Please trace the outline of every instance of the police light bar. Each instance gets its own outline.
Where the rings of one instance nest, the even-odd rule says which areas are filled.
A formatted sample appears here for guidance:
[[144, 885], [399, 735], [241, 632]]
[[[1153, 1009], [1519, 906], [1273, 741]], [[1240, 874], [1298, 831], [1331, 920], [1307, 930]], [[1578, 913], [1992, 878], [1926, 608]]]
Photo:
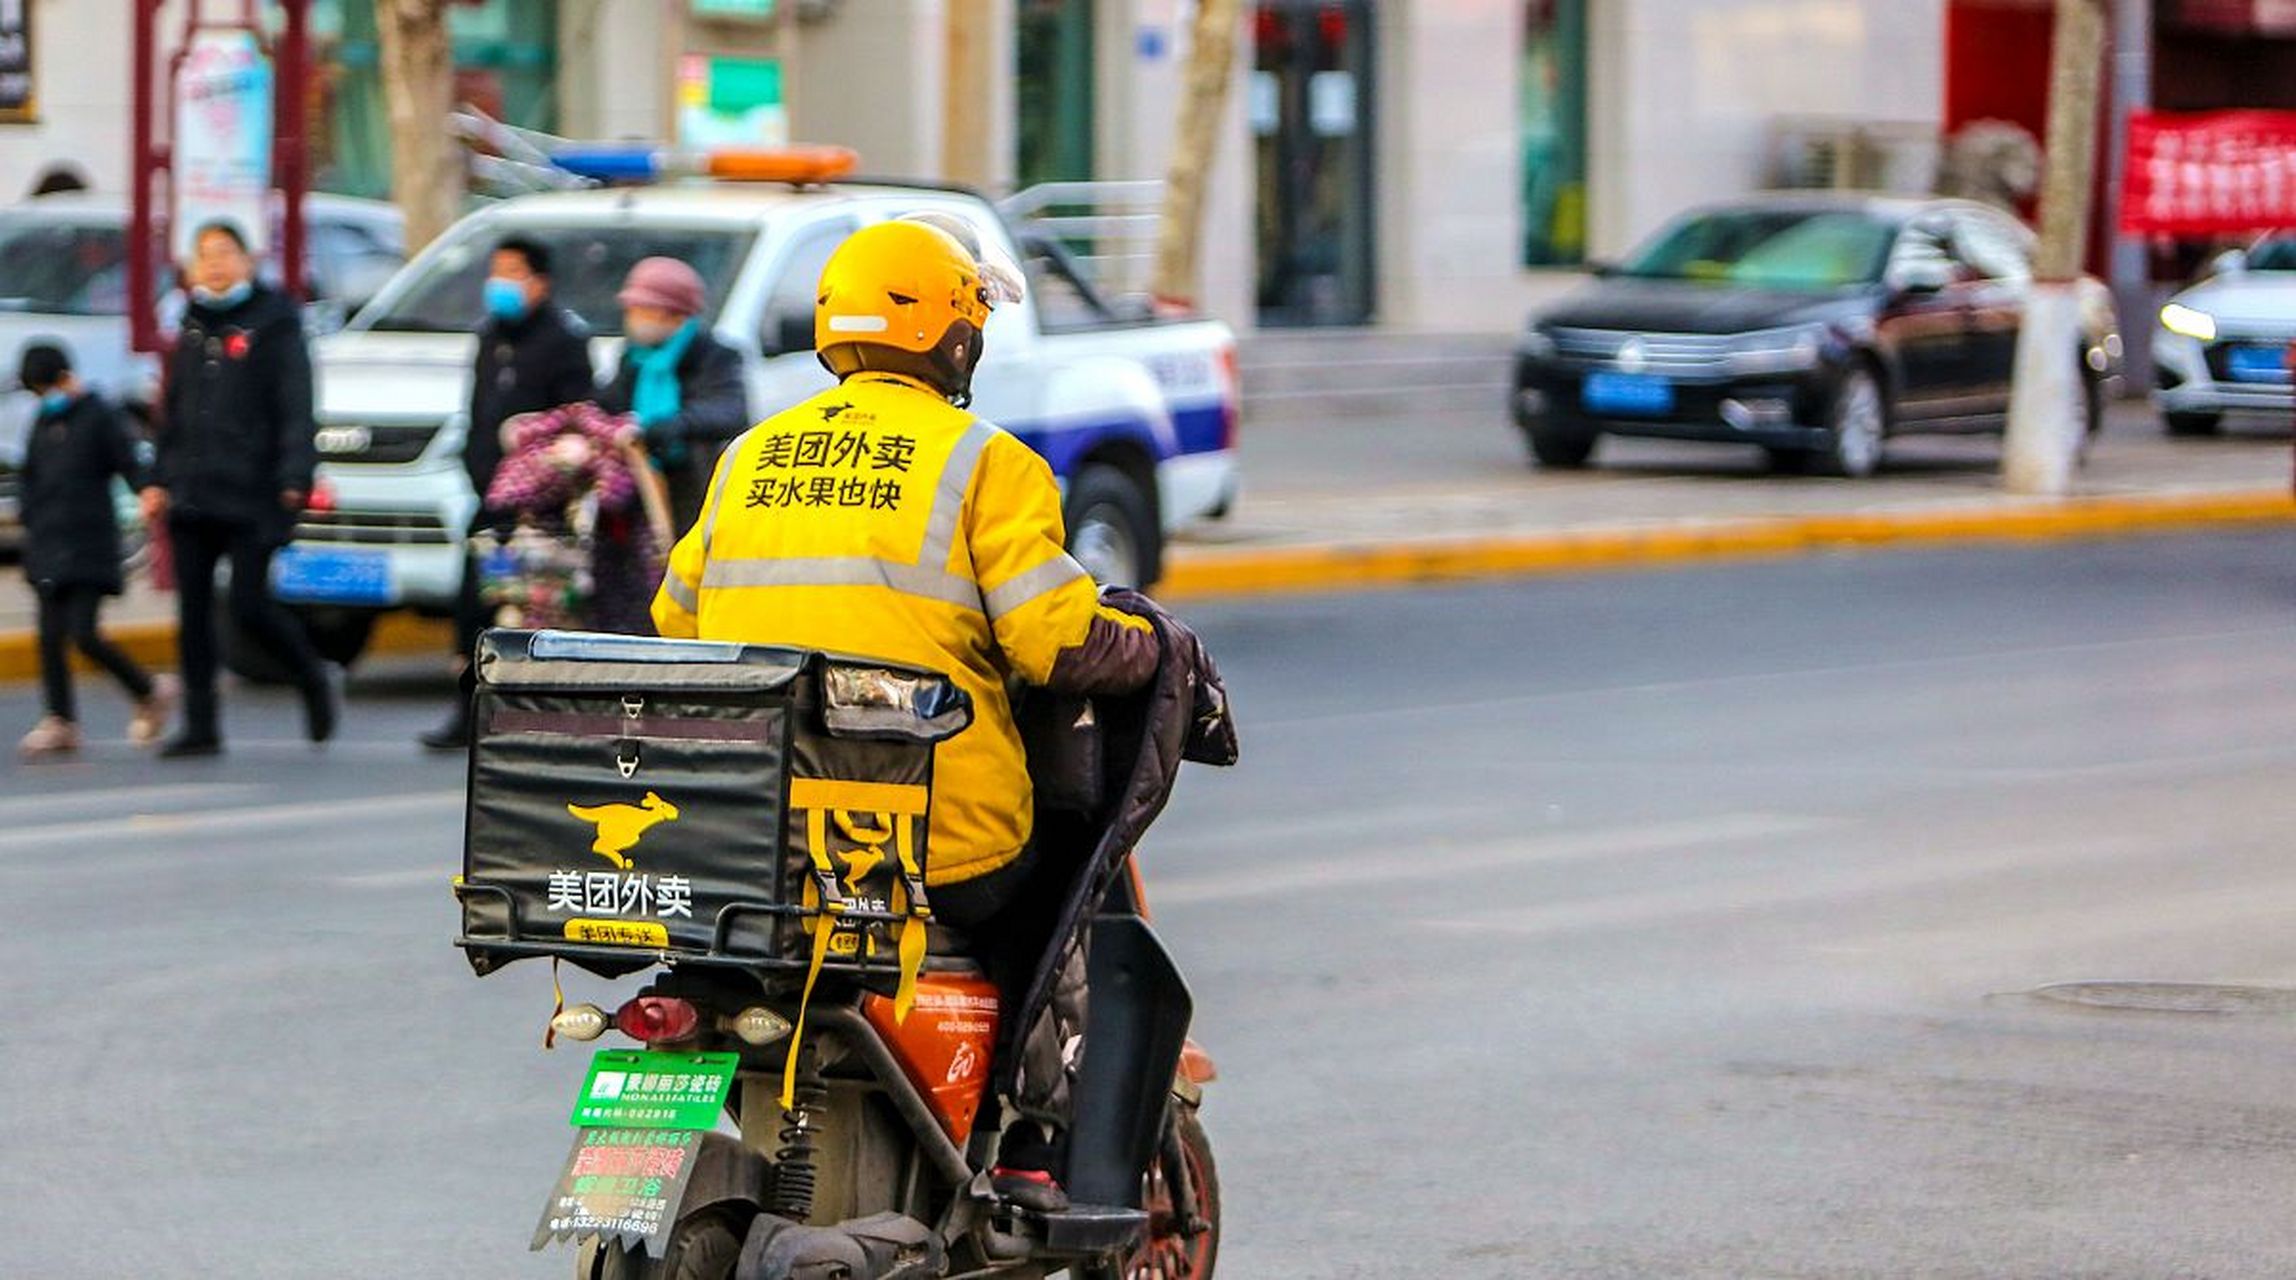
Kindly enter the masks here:
[[608, 185], [643, 184], [684, 177], [702, 177], [732, 181], [776, 182], [802, 185], [826, 183], [854, 172], [859, 158], [851, 149], [832, 146], [799, 146], [776, 148], [717, 148], [699, 151], [679, 151], [638, 144], [601, 143], [559, 147], [548, 152], [551, 165], [577, 176]]

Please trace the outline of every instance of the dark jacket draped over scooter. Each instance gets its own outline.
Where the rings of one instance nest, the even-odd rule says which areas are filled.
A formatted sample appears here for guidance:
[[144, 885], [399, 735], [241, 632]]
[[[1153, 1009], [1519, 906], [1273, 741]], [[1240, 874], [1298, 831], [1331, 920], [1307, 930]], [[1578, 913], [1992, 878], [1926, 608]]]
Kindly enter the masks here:
[[[1099, 759], [1081, 763], [1097, 770], [1103, 799], [1085, 816], [1044, 812], [1041, 797], [1037, 839], [1045, 875], [1066, 880], [1040, 962], [1016, 1016], [1002, 1020], [1008, 1051], [1002, 1054], [999, 1087], [1009, 1091], [1021, 1055], [1012, 1039], [1024, 1035], [1049, 1004], [1056, 981], [1089, 932], [1092, 920], [1124, 873], [1128, 856], [1167, 803], [1183, 762], [1230, 766], [1239, 759], [1239, 743], [1224, 684], [1207, 649], [1189, 627], [1147, 597], [1131, 590], [1109, 590], [1103, 603], [1148, 620], [1158, 633], [1163, 657], [1153, 681], [1131, 695], [1093, 700]], [[1035, 749], [1045, 738], [1032, 732], [1032, 769], [1057, 792], [1060, 774], [1078, 767], [1079, 760], [1045, 758], [1062, 754], [1057, 746]]]

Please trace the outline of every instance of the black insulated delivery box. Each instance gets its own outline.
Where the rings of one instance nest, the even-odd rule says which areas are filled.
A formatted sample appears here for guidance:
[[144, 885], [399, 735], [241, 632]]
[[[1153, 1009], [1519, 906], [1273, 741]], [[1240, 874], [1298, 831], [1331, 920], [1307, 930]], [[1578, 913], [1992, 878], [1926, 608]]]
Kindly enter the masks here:
[[491, 631], [479, 641], [459, 941], [480, 974], [523, 956], [555, 955], [611, 975], [665, 961], [804, 971], [816, 921], [831, 916], [838, 932], [826, 958], [830, 968], [893, 971], [898, 932], [924, 898], [934, 746], [971, 723], [969, 697], [941, 674], [789, 648], [564, 632]]

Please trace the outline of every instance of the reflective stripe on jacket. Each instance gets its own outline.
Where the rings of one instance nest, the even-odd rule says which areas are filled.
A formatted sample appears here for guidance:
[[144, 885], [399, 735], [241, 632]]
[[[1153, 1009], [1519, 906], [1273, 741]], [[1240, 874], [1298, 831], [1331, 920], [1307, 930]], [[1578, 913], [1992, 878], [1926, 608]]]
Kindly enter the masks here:
[[986, 875], [1016, 858], [1032, 832], [1032, 792], [1005, 685], [1008, 677], [1087, 693], [1134, 689], [1155, 674], [1158, 647], [1152, 626], [1101, 604], [1089, 575], [1065, 552], [1060, 491], [1047, 463], [1024, 444], [913, 383], [866, 373], [767, 420], [738, 439], [720, 459], [701, 521], [677, 544], [653, 613], [661, 635], [789, 645], [879, 658], [947, 673], [973, 696], [976, 721], [937, 751], [927, 882], [944, 885]]

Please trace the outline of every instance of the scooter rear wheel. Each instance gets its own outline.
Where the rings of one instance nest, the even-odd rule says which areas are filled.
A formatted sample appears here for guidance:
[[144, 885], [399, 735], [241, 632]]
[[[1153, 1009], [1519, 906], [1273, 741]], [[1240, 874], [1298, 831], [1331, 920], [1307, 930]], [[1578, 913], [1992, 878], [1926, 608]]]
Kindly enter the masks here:
[[650, 1258], [644, 1246], [632, 1254], [618, 1241], [586, 1246], [577, 1262], [576, 1280], [733, 1280], [743, 1242], [744, 1227], [733, 1214], [712, 1210], [698, 1213], [680, 1222], [673, 1230], [658, 1261]]

